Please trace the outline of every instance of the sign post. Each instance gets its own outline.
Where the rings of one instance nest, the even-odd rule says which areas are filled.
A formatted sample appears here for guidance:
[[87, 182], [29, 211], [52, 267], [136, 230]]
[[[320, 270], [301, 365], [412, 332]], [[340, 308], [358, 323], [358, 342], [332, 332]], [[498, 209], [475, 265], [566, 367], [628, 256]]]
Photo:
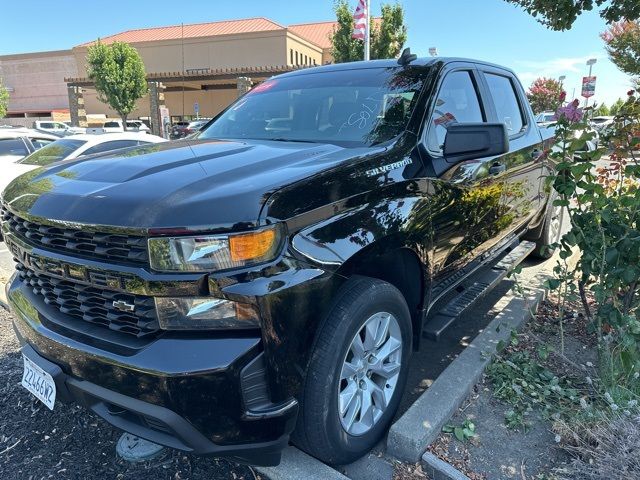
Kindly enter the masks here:
[[159, 106], [160, 113], [161, 125], [162, 126], [161, 131], [161, 135], [163, 138], [170, 139], [171, 121], [168, 108], [165, 106]]
[[593, 96], [595, 92], [596, 82], [596, 76], [587, 76], [582, 78], [582, 96], [587, 99]]
[[592, 76], [592, 69], [594, 64], [597, 63], [597, 58], [592, 58], [587, 60], [586, 64], [589, 68], [588, 76], [583, 78], [582, 91], [582, 95], [585, 99], [585, 108], [588, 107], [589, 98], [594, 95], [596, 78], [595, 76]]

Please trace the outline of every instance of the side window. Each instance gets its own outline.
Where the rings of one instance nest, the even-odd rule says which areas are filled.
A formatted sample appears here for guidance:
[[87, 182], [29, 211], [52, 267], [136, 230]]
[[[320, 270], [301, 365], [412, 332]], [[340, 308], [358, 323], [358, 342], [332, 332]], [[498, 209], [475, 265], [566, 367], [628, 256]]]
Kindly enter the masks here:
[[456, 123], [476, 123], [485, 121], [480, 104], [476, 88], [470, 71], [456, 71], [447, 75], [441, 85], [433, 112], [430, 118], [427, 133], [427, 141], [429, 150], [442, 153], [446, 132], [449, 125]]
[[25, 156], [29, 153], [22, 139], [18, 138], [11, 138], [9, 139], [0, 139], [0, 155]]
[[88, 155], [105, 152], [122, 148], [133, 146], [137, 144], [137, 140], [115, 140], [113, 141], [109, 141], [92, 147], [83, 152], [83, 155]]
[[491, 96], [493, 100], [497, 114], [498, 122], [503, 123], [506, 125], [509, 136], [515, 135], [521, 131], [525, 125], [520, 103], [516, 94], [512, 80], [508, 77], [489, 73], [485, 73], [485, 76]]
[[53, 123], [49, 122], [41, 122], [40, 124], [40, 128], [49, 129], [53, 129], [54, 127]]

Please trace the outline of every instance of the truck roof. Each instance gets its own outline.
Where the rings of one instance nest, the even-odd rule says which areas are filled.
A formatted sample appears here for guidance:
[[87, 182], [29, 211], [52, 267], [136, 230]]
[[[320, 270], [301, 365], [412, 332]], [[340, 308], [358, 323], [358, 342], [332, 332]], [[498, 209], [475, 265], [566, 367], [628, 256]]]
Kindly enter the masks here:
[[[277, 77], [284, 77], [308, 74], [309, 73], [351, 70], [359, 69], [380, 68], [400, 67], [396, 58], [392, 59], [386, 59], [378, 60], [337, 63], [302, 69], [279, 75]], [[461, 57], [421, 57], [407, 64], [414, 66], [425, 66], [434, 65], [440, 63], [444, 65], [449, 63], [458, 62], [478, 64], [500, 69], [513, 73], [511, 69], [500, 65], [489, 62]]]

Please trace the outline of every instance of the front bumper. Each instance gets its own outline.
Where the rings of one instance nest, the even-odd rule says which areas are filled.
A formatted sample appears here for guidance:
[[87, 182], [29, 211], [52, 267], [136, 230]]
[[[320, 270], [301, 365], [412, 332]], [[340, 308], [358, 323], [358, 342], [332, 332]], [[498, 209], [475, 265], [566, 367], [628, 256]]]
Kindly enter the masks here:
[[268, 402], [261, 341], [259, 337], [238, 334], [232, 338], [203, 334], [164, 335], [141, 348], [132, 348], [117, 352], [104, 348], [97, 342], [90, 342], [90, 335], [79, 338], [79, 333], [65, 328], [55, 317], [61, 313], [43, 303], [15, 277], [7, 288], [8, 300], [14, 314], [14, 328], [25, 354], [54, 377], [60, 400], [76, 402], [88, 408], [116, 427], [159, 444], [196, 454], [224, 457], [246, 463], [265, 465], [276, 465], [294, 427], [297, 413], [297, 403], [293, 399], [277, 404]]

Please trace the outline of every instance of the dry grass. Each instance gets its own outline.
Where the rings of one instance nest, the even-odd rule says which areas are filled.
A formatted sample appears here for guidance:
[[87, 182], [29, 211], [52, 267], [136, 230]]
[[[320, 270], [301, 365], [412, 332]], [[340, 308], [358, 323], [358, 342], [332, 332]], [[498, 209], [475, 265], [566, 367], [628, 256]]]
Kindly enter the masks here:
[[564, 468], [557, 478], [564, 480], [574, 479], [595, 480], [627, 480], [640, 478], [640, 416], [616, 416], [592, 425], [585, 424], [569, 425], [562, 423], [554, 425], [554, 430], [563, 437], [563, 447], [573, 455], [574, 459], [571, 464]]

